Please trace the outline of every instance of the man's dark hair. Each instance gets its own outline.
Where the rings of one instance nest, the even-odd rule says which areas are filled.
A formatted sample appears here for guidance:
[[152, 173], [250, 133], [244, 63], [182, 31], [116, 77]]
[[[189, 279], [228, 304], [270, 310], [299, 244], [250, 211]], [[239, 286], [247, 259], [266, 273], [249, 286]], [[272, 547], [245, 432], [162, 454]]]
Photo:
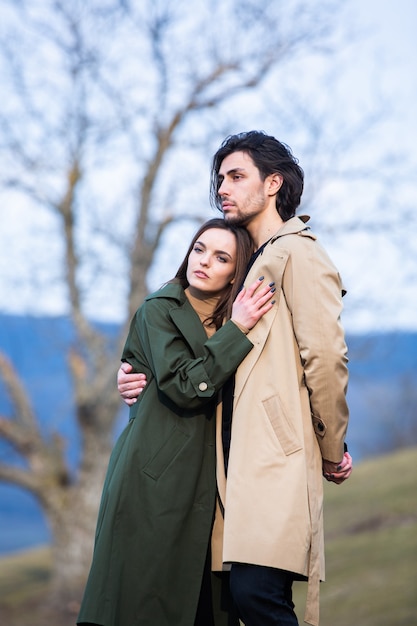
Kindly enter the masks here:
[[213, 206], [221, 210], [221, 200], [218, 195], [218, 190], [220, 186], [218, 175], [223, 159], [235, 152], [242, 151], [249, 155], [258, 169], [262, 180], [266, 179], [269, 175], [279, 173], [283, 178], [283, 182], [276, 196], [276, 208], [282, 220], [286, 221], [295, 215], [303, 191], [304, 173], [288, 146], [280, 142], [272, 136], [268, 135], [262, 131], [249, 131], [230, 136], [226, 138], [214, 156], [212, 162], [210, 192], [210, 199]]

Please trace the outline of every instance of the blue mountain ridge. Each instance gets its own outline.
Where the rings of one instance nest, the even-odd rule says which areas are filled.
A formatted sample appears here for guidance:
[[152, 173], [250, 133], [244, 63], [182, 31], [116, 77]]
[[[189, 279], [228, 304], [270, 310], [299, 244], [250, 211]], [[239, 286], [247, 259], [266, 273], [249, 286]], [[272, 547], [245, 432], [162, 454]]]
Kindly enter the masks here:
[[[10, 359], [29, 393], [34, 411], [42, 420], [41, 425], [45, 432], [56, 429], [68, 439], [67, 453], [70, 464], [75, 466], [79, 449], [78, 434], [73, 416], [72, 389], [66, 358], [67, 349], [74, 339], [73, 329], [69, 318], [34, 317], [0, 314], [0, 350]], [[381, 416], [381, 402], [385, 402], [384, 397], [400, 403], [403, 386], [408, 381], [412, 381], [417, 370], [417, 331], [362, 334], [348, 334], [350, 380], [348, 394], [351, 417], [348, 436], [349, 449], [356, 462], [384, 447], [386, 434]], [[51, 537], [40, 507], [32, 495], [13, 485], [0, 483], [0, 555], [48, 542]], [[0, 381], [0, 414], [10, 417], [13, 413], [13, 408], [2, 381]], [[5, 441], [0, 441], [0, 462], [22, 463], [13, 450]], [[100, 324], [100, 328], [111, 338], [116, 335], [119, 327], [115, 324]], [[127, 419], [128, 411], [121, 403], [120, 429]], [[118, 363], [114, 363], [116, 375]]]

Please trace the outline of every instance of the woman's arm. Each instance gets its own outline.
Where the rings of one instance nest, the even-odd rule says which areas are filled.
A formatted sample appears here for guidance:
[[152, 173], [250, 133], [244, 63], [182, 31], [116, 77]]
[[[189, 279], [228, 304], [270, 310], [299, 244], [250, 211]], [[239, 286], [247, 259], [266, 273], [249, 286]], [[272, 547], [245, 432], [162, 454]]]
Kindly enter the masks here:
[[[117, 379], [119, 391], [128, 406], [134, 404], [147, 382], [144, 374], [132, 373], [132, 369], [139, 370], [138, 360], [144, 357], [154, 373], [159, 388], [179, 406], [183, 404], [191, 408], [190, 402], [210, 399], [230, 376], [253, 346], [239, 329], [245, 328], [250, 329], [273, 305], [272, 299], [274, 291], [273, 285], [262, 285], [262, 279], [258, 279], [249, 287], [241, 291], [235, 301], [232, 312], [232, 322], [229, 322], [205, 343], [203, 352], [200, 358], [192, 358], [186, 334], [179, 333], [178, 326], [174, 325], [166, 302], [162, 313], [161, 307], [163, 300], [159, 299], [156, 305], [149, 301], [138, 312], [130, 330], [123, 357], [128, 362], [122, 364], [118, 372]], [[188, 314], [194, 317], [189, 305]]]

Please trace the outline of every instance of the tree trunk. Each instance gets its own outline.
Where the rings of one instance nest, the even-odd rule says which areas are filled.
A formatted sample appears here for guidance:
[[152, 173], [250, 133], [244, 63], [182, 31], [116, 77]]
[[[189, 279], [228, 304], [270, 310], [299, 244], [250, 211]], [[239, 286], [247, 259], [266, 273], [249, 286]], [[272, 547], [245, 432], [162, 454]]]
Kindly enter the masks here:
[[106, 450], [101, 449], [101, 453], [95, 456], [96, 460], [94, 467], [90, 466], [88, 479], [79, 484], [67, 488], [50, 494], [45, 509], [53, 537], [51, 544], [52, 550], [52, 574], [50, 590], [50, 600], [52, 605], [67, 606], [79, 603], [89, 570], [93, 551], [97, 514], [99, 506], [104, 478], [110, 452], [110, 445]]

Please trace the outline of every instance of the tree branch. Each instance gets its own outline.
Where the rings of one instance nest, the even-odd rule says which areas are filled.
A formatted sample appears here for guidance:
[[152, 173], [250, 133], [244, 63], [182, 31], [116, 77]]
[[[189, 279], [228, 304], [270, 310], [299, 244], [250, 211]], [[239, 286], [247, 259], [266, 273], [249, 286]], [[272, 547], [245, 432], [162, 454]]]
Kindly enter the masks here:
[[28, 490], [36, 495], [39, 490], [39, 480], [33, 473], [16, 466], [0, 463], [0, 481], [11, 483]]
[[[16, 410], [16, 429], [28, 429], [33, 433], [38, 432], [37, 427], [37, 421], [27, 394], [18, 376], [11, 363], [4, 353], [0, 352], [0, 375], [4, 382], [13, 404]], [[20, 440], [21, 438], [17, 430], [15, 431], [16, 440]]]

